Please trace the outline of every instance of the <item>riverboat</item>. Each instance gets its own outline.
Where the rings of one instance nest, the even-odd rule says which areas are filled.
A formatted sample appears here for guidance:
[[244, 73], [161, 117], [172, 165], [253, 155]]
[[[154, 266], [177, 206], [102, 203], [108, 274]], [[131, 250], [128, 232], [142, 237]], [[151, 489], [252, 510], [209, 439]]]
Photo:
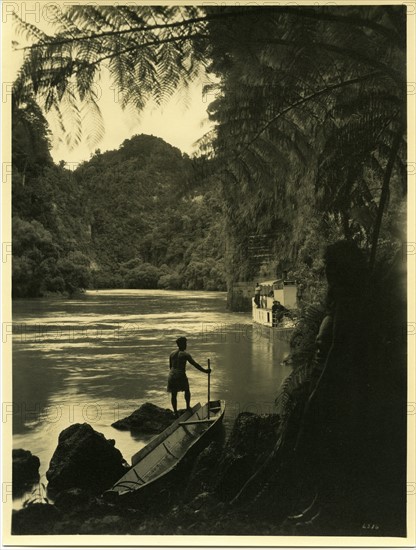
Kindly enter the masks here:
[[221, 424], [225, 410], [225, 401], [210, 401], [203, 406], [199, 403], [184, 413], [161, 433], [152, 439], [149, 444], [132, 456], [132, 468], [104, 494], [107, 498], [130, 497], [136, 496], [146, 488], [162, 481], [177, 468], [184, 457], [198, 446], [201, 447], [204, 442], [209, 442], [208, 434], [212, 434], [216, 426]]
[[279, 301], [282, 306], [288, 310], [296, 309], [297, 305], [297, 286], [295, 281], [280, 279], [276, 280], [271, 280], [260, 282], [261, 290], [257, 305], [255, 296], [252, 299], [252, 316], [253, 322], [260, 324], [264, 326], [279, 328], [293, 328], [293, 322], [289, 323], [284, 320], [279, 322], [276, 315], [273, 314], [273, 305], [274, 301]]

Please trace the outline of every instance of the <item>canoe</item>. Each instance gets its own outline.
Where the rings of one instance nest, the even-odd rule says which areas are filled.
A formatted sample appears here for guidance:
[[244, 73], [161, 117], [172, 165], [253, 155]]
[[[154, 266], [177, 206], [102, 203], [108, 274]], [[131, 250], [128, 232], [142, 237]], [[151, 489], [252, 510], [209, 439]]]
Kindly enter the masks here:
[[166, 476], [176, 468], [187, 453], [214, 431], [215, 426], [221, 424], [225, 409], [225, 401], [210, 401], [209, 414], [208, 416], [208, 402], [203, 406], [199, 403], [183, 414], [161, 433], [152, 439], [149, 444], [132, 456], [132, 468], [106, 492], [106, 497], [117, 496], [131, 496]]

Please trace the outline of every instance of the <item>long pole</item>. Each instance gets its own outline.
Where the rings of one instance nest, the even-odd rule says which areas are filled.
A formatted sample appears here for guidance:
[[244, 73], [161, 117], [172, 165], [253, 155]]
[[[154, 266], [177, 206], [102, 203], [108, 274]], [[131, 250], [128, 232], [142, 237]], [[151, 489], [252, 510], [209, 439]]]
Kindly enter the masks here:
[[208, 419], [210, 419], [210, 359], [208, 359], [208, 371], [209, 369], [208, 376]]

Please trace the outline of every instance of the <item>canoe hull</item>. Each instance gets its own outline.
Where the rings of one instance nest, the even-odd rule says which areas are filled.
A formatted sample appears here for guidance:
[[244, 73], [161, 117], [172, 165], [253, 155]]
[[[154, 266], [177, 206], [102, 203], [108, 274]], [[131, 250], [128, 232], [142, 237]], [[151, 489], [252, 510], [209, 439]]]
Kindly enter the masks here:
[[214, 434], [222, 424], [225, 408], [225, 401], [210, 401], [210, 416], [208, 420], [208, 404], [202, 405], [198, 404], [193, 407], [191, 412], [186, 412], [163, 432], [152, 439], [146, 447], [142, 449], [132, 457], [132, 468], [116, 483], [106, 493], [107, 498], [122, 499], [130, 502], [149, 494], [149, 488], [153, 492], [158, 492], [157, 487], [163, 491], [168, 491], [169, 481], [184, 461], [185, 457], [189, 458], [207, 445]]

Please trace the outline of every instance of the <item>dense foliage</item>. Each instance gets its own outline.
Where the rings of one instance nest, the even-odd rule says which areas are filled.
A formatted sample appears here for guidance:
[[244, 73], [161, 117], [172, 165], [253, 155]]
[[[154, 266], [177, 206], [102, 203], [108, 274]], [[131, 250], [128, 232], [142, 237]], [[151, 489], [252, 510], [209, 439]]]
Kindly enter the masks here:
[[[256, 277], [261, 262], [247, 262], [250, 235], [268, 234], [271, 256], [269, 267], [272, 276], [287, 271], [290, 276], [307, 282], [307, 293], [311, 299], [321, 291], [323, 276], [322, 252], [325, 245], [341, 238], [355, 241], [368, 252], [370, 263], [374, 265], [377, 250], [379, 259], [392, 259], [404, 239], [406, 179], [406, 162], [405, 20], [403, 7], [386, 7], [306, 8], [279, 7], [248, 14], [244, 19], [225, 19], [208, 22], [212, 45], [210, 69], [221, 81], [207, 87], [207, 93], [216, 98], [210, 105], [210, 116], [217, 123], [214, 135], [202, 145], [205, 152], [215, 158], [220, 166], [228, 227], [227, 236], [232, 242], [233, 264], [240, 267], [230, 274], [229, 282]], [[388, 203], [389, 216], [384, 215]], [[232, 8], [223, 8], [227, 15]]]
[[223, 262], [223, 250], [221, 244], [221, 233], [222, 219], [218, 192], [214, 187], [202, 195], [189, 189], [189, 181], [192, 176], [190, 159], [159, 138], [141, 135], [125, 141], [117, 151], [95, 154], [90, 161], [82, 164], [75, 172], [74, 176], [88, 196], [91, 236], [91, 248], [95, 261], [93, 267], [93, 286], [100, 288], [122, 287], [133, 288], [202, 289], [213, 290], [224, 289]]
[[214, 187], [203, 195], [189, 191], [189, 180], [192, 175], [190, 160], [161, 139], [148, 136], [137, 136], [124, 142], [118, 151], [97, 154], [74, 171], [66, 170], [64, 164], [55, 166], [50, 156], [46, 121], [35, 103], [31, 101], [13, 112], [13, 292], [15, 296], [39, 296], [49, 292], [73, 293], [84, 288], [109, 288], [224, 289], [223, 250], [221, 243], [222, 218], [218, 192]]
[[34, 100], [30, 99], [22, 105], [13, 107], [12, 160], [13, 167], [12, 178], [12, 197], [13, 279], [13, 296], [39, 296], [49, 292], [64, 292], [71, 295], [76, 291], [89, 285], [89, 268], [87, 236], [83, 219], [85, 212], [83, 192], [75, 183], [70, 172], [54, 164], [50, 155], [47, 124]]
[[[322, 534], [362, 535], [368, 520], [395, 536], [404, 536], [406, 519], [406, 361], [402, 330], [406, 321], [404, 264], [398, 251], [405, 240], [406, 160], [406, 9], [405, 5], [224, 7], [72, 6], [54, 12], [57, 34], [51, 37], [20, 19], [18, 30], [33, 39], [13, 91], [21, 103], [32, 92], [47, 111], [54, 111], [61, 127], [71, 127], [70, 141], [77, 142], [83, 127], [92, 141], [102, 134], [93, 86], [102, 67], [106, 67], [124, 105], [143, 110], [149, 97], [160, 103], [203, 71], [216, 76], [206, 89], [214, 130], [201, 140], [199, 158], [191, 161], [154, 138], [137, 137], [123, 144], [119, 151], [96, 155], [75, 172], [76, 190], [82, 190], [94, 261], [92, 275], [96, 285], [175, 288], [220, 288], [225, 278], [231, 292], [235, 281], [251, 281], [262, 269], [274, 276], [283, 272], [305, 283], [304, 301], [320, 301], [328, 289], [326, 307], [305, 308], [300, 330], [305, 340], [292, 359], [295, 369], [282, 388], [282, 428], [273, 451], [231, 504], [249, 503], [251, 513], [270, 514], [276, 523], [301, 506], [304, 529], [320, 521]], [[55, 186], [34, 184], [31, 203], [38, 210], [34, 220], [22, 215], [15, 222], [20, 264], [16, 262], [16, 280], [24, 287], [24, 271], [52, 286], [59, 278], [81, 284], [82, 250], [66, 248], [56, 236], [65, 234], [68, 223], [58, 224], [52, 202], [36, 200], [40, 194], [53, 195]], [[333, 249], [339, 251], [325, 265], [322, 258], [323, 247], [341, 239]], [[19, 156], [20, 187], [26, 186], [25, 154]], [[259, 253], [261, 239], [268, 241], [269, 254]], [[316, 336], [325, 312], [327, 332]], [[55, 172], [50, 165], [36, 179]], [[67, 263], [69, 251], [78, 262]]]
[[[406, 190], [406, 85], [406, 51], [405, 6], [286, 6], [266, 7], [246, 6], [197, 7], [69, 6], [64, 10], [52, 7], [57, 35], [49, 35], [20, 19], [15, 29], [35, 44], [29, 49], [15, 86], [15, 95], [21, 99], [32, 91], [46, 110], [55, 112], [58, 124], [70, 129], [67, 138], [75, 144], [84, 130], [91, 141], [97, 141], [102, 133], [95, 86], [101, 67], [107, 68], [123, 106], [142, 110], [150, 97], [159, 104], [179, 89], [185, 91], [189, 80], [205, 72], [216, 76], [215, 83], [207, 86], [211, 119], [216, 122], [216, 129], [201, 142], [201, 160], [206, 158], [219, 186], [224, 210], [227, 284], [230, 289], [235, 281], [252, 280], [263, 266], [272, 275], [286, 271], [305, 282], [310, 296], [320, 287], [323, 277], [321, 255], [323, 246], [341, 237], [354, 240], [367, 250], [372, 266], [378, 257], [391, 259], [404, 237], [404, 198]], [[253, 257], [247, 243], [256, 235], [268, 235], [271, 262], [266, 267], [263, 260]], [[143, 260], [160, 265], [141, 250]], [[122, 245], [120, 262], [127, 259]]]

